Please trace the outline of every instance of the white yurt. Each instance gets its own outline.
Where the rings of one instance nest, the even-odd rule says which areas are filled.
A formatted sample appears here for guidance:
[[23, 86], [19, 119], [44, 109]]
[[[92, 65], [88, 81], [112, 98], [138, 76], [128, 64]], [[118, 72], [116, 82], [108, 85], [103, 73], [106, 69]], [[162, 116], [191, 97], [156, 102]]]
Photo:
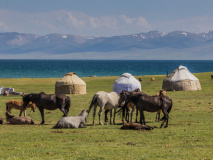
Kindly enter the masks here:
[[63, 94], [86, 94], [86, 84], [83, 80], [78, 77], [76, 73], [71, 72], [64, 75], [64, 76], [55, 83], [55, 93], [58, 94], [62, 93]]
[[201, 86], [199, 80], [185, 67], [181, 65], [175, 69], [171, 74], [166, 77], [163, 81], [162, 89], [166, 89], [168, 91], [188, 91], [201, 90]]
[[133, 76], [129, 73], [123, 73], [125, 74], [121, 74], [123, 75], [117, 79], [113, 84], [113, 91], [119, 93], [120, 93], [124, 90], [128, 91], [132, 91], [139, 88], [141, 92], [141, 83]]

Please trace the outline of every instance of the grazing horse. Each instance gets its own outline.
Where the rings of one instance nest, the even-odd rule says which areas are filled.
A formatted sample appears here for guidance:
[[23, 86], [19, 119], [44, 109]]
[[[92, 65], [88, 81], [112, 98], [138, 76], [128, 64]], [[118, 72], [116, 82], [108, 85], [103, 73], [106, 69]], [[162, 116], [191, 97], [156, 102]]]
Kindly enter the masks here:
[[[126, 101], [128, 102], [124, 104], [127, 106], [122, 107], [123, 109], [123, 118], [125, 115], [125, 109], [126, 111], [126, 118], [125, 118], [128, 124], [129, 122], [129, 116], [130, 108], [132, 108], [130, 121], [132, 124], [132, 118], [135, 108], [136, 110], [136, 124], [137, 122], [138, 110], [134, 104], [135, 103], [130, 102], [132, 101]], [[143, 95], [144, 94], [146, 93], [140, 92], [140, 89], [135, 89], [137, 90], [131, 91], [129, 92], [133, 94], [138, 94], [138, 93]]]
[[16, 117], [12, 115], [8, 112], [5, 113], [6, 117], [6, 121], [10, 123], [11, 124], [34, 124], [34, 123], [31, 119], [31, 118], [26, 116], [24, 117]]
[[[163, 123], [161, 125], [161, 129], [163, 125], [166, 121], [166, 123], [165, 127], [168, 127], [168, 121], [169, 117], [168, 113], [171, 111], [172, 105], [172, 100], [168, 97], [163, 95], [159, 96], [150, 96], [145, 94], [143, 95], [139, 93], [133, 93], [125, 91], [121, 91], [123, 92], [120, 94], [119, 104], [123, 103], [124, 102], [128, 103], [129, 101], [135, 104], [136, 108], [140, 111], [140, 122], [142, 125], [142, 119], [145, 126], [145, 119], [143, 111], [154, 112], [158, 112], [156, 111], [162, 110], [164, 117], [161, 119], [164, 119]], [[126, 106], [125, 104], [124, 107]]]
[[119, 98], [120, 98], [119, 94], [115, 92], [111, 92], [109, 93], [102, 91], [98, 91], [93, 97], [92, 101], [88, 110], [88, 115], [93, 106], [94, 106], [93, 121], [93, 125], [95, 125], [95, 118], [97, 106], [101, 107], [100, 108], [99, 113], [99, 124], [103, 125], [101, 118], [102, 112], [104, 109], [107, 110], [111, 110], [110, 113], [110, 124], [112, 124], [111, 120], [112, 116], [112, 110], [114, 107], [114, 115], [113, 122], [115, 125], [115, 121], [116, 111], [118, 107]]
[[53, 128], [86, 128], [86, 126], [85, 126], [87, 121], [88, 111], [84, 110], [79, 114], [80, 115], [74, 117], [72, 116], [66, 117], [62, 117]]
[[54, 110], [58, 108], [65, 114], [62, 116], [66, 117], [69, 111], [70, 105], [71, 102], [69, 97], [63, 94], [46, 94], [43, 92], [39, 92], [41, 93], [31, 93], [26, 95], [22, 95], [23, 99], [23, 107], [26, 108], [30, 101], [36, 104], [37, 107], [40, 111], [42, 117], [42, 121], [41, 124], [43, 124], [45, 123], [44, 118], [44, 109], [50, 110]]
[[19, 110], [20, 110], [19, 118], [20, 116], [21, 118], [22, 112], [24, 112], [24, 116], [26, 116], [26, 109], [29, 108], [31, 108], [34, 113], [35, 111], [36, 105], [34, 103], [30, 102], [27, 106], [27, 107], [28, 108], [23, 108], [23, 101], [11, 100], [9, 101], [7, 101], [6, 104], [6, 111], [12, 113], [11, 110], [13, 108]]

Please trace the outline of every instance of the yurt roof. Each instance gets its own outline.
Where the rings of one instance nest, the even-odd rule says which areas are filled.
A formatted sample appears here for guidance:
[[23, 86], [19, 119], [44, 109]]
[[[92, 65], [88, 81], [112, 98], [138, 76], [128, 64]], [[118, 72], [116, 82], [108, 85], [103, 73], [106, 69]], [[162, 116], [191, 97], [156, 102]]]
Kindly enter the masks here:
[[129, 73], [125, 73], [121, 75], [122, 76], [118, 78], [113, 84], [113, 91], [120, 93], [123, 89], [124, 90], [132, 91], [138, 88], [141, 90], [141, 83], [133, 76]]
[[131, 84], [140, 83], [136, 78], [129, 73], [125, 73], [120, 76], [122, 77], [120, 77], [114, 82], [118, 83], [127, 84]]
[[58, 86], [59, 84], [59, 86], [62, 85], [74, 85], [72, 84], [86, 85], [86, 84], [83, 80], [78, 77], [76, 73], [72, 72], [65, 74], [63, 77], [56, 82]]
[[171, 81], [175, 81], [188, 80], [193, 80], [191, 81], [199, 80], [184, 66], [181, 65], [171, 74], [170, 79], [171, 77]]

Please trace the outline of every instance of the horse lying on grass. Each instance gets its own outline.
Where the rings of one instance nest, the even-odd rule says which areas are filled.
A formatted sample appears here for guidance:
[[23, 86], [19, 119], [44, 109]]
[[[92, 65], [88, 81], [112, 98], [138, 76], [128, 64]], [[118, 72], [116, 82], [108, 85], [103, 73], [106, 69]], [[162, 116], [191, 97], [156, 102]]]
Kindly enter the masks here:
[[60, 128], [83, 128], [87, 127], [85, 126], [87, 121], [88, 111], [83, 110], [78, 116], [72, 117], [73, 116], [65, 117], [61, 118], [53, 128], [53, 129]]
[[24, 116], [26, 116], [26, 109], [29, 108], [31, 108], [34, 113], [35, 111], [36, 105], [34, 103], [30, 102], [29, 103], [27, 106], [27, 107], [28, 108], [23, 108], [23, 101], [11, 100], [7, 102], [6, 103], [6, 111], [11, 113], [13, 112], [11, 112], [12, 108], [19, 110], [20, 110], [19, 118], [20, 116], [21, 118], [22, 112], [24, 112]]
[[147, 125], [143, 125], [136, 123], [127, 123], [125, 124], [120, 128], [123, 129], [138, 130], [150, 130], [154, 129], [154, 128]]
[[[143, 121], [144, 125], [145, 125], [145, 121], [144, 112], [142, 111], [154, 112], [158, 112], [156, 111], [162, 110], [164, 116], [162, 119], [164, 120], [162, 124], [161, 125], [161, 129], [163, 125], [166, 121], [166, 123], [165, 127], [168, 127], [169, 113], [171, 111], [172, 105], [172, 100], [168, 97], [163, 95], [159, 96], [151, 96], [144, 94], [145, 95], [138, 93], [130, 92], [126, 91], [122, 91], [120, 95], [119, 104], [122, 104], [123, 102], [128, 103], [128, 102], [132, 102], [140, 112], [140, 121], [141, 125]], [[126, 107], [126, 103], [123, 107], [123, 108]]]
[[22, 95], [23, 99], [23, 108], [26, 108], [30, 101], [36, 104], [37, 108], [39, 109], [41, 114], [42, 120], [41, 124], [43, 124], [45, 123], [44, 118], [44, 109], [50, 110], [54, 110], [58, 108], [65, 114], [62, 116], [66, 117], [69, 111], [70, 105], [71, 102], [69, 97], [63, 94], [46, 94], [43, 92], [39, 92], [41, 93], [31, 93], [26, 95]]
[[26, 116], [24, 117], [16, 117], [12, 115], [8, 112], [5, 113], [6, 117], [6, 121], [10, 123], [11, 124], [34, 124], [34, 123], [31, 119], [31, 118]]

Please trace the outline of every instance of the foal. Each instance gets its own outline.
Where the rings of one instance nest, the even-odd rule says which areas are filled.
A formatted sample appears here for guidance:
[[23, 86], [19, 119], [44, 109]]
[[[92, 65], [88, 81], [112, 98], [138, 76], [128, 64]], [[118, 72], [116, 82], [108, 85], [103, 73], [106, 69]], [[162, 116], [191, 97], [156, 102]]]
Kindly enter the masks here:
[[34, 113], [35, 111], [36, 105], [34, 103], [30, 102], [27, 106], [27, 107], [28, 108], [23, 108], [23, 101], [11, 100], [7, 102], [6, 103], [6, 111], [11, 113], [11, 109], [13, 108], [19, 110], [20, 110], [19, 118], [20, 116], [21, 118], [22, 112], [24, 112], [24, 116], [26, 116], [26, 109], [29, 108], [31, 108]]

